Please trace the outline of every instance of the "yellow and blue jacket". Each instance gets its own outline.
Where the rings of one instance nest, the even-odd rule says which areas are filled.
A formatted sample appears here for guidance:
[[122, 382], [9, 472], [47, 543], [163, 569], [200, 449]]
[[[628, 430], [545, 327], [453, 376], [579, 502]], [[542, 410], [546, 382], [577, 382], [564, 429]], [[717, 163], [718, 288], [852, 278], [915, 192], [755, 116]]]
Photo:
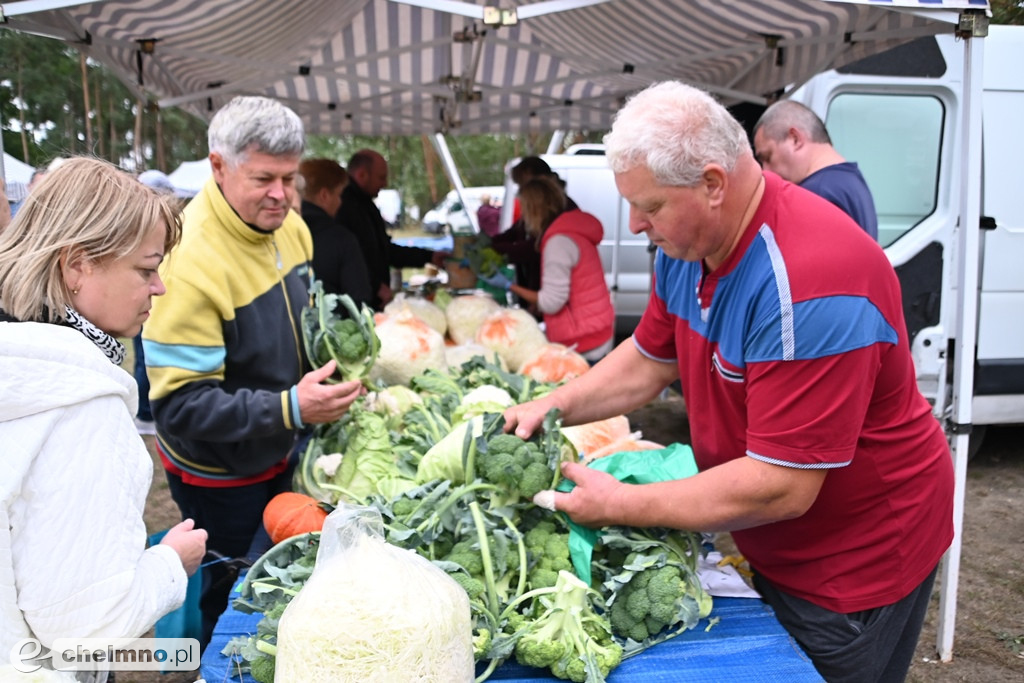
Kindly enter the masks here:
[[160, 273], [168, 292], [154, 299], [152, 313], [143, 330], [144, 355], [151, 384], [150, 397], [157, 428], [157, 441], [166, 468], [199, 485], [224, 486], [260, 480], [278, 471], [294, 446], [301, 427], [295, 384], [310, 368], [303, 349], [300, 316], [309, 299], [312, 240], [304, 221], [292, 210], [280, 228], [272, 232], [260, 232], [243, 221], [229, 205], [212, 177], [184, 210], [182, 243], [164, 260]]

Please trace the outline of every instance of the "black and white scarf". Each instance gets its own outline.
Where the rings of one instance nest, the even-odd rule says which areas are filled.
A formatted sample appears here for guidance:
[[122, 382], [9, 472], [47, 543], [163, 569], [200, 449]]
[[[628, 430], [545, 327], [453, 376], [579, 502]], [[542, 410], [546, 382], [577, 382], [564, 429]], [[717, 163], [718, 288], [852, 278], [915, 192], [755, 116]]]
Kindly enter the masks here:
[[65, 309], [66, 317], [65, 321], [68, 326], [78, 330], [97, 346], [113, 364], [120, 366], [124, 360], [125, 348], [118, 340], [98, 328], [67, 305]]

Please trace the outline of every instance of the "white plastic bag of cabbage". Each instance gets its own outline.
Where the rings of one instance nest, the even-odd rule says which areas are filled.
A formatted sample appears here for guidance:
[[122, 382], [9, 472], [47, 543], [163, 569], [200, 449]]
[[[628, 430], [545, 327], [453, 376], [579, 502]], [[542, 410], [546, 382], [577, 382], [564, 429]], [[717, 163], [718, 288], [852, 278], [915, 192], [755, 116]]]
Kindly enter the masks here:
[[470, 682], [475, 678], [470, 607], [466, 593], [446, 573], [415, 553], [386, 543], [380, 513], [371, 508], [341, 504], [326, 519], [312, 576], [285, 610], [278, 627], [275, 680], [336, 683], [399, 680], [444, 683]]

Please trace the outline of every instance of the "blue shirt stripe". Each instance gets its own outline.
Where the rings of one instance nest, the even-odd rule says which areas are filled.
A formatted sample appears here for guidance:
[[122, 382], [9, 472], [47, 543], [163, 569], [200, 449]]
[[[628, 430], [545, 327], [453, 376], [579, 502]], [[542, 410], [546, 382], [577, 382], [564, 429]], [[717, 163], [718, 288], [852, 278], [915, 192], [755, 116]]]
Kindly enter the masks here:
[[174, 367], [201, 374], [207, 374], [215, 372], [222, 368], [225, 363], [226, 354], [223, 346], [172, 345], [144, 339], [143, 346], [147, 367]]
[[[814, 359], [838, 354], [880, 343], [897, 344], [898, 334], [874, 303], [864, 296], [849, 294], [826, 295], [799, 302], [793, 302], [788, 269], [771, 228], [762, 224], [757, 237], [738, 264], [714, 283], [712, 292], [697, 293], [702, 274], [702, 264], [673, 261], [659, 251], [656, 262], [657, 293], [670, 313], [686, 321], [691, 330], [717, 346], [717, 353], [728, 366], [743, 370], [748, 363]], [[746, 305], [731, 305], [723, 312], [715, 313], [716, 301], [744, 301]], [[701, 305], [709, 309], [712, 315], [702, 315]]]

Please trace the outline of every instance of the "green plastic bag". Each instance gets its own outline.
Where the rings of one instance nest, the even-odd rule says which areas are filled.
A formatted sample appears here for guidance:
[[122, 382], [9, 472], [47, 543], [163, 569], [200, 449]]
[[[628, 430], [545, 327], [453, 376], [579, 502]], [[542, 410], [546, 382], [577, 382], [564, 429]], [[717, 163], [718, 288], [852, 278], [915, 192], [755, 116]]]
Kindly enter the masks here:
[[[698, 471], [691, 447], [676, 443], [664, 449], [620, 452], [591, 461], [587, 467], [610, 474], [623, 483], [634, 484], [645, 484], [682, 479], [695, 475]], [[591, 583], [591, 563], [593, 549], [600, 537], [601, 530], [584, 527], [573, 522], [566, 515], [570, 528], [569, 543], [570, 555], [576, 575], [587, 584]], [[561, 492], [568, 492], [575, 488], [575, 483], [563, 478], [555, 489]]]

